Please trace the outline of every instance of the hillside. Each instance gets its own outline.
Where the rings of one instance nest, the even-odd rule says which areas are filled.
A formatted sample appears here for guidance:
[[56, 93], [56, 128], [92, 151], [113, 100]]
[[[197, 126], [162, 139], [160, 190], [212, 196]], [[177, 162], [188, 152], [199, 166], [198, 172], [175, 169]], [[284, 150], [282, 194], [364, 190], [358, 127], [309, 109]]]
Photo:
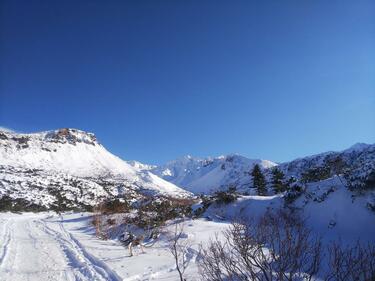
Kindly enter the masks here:
[[22, 204], [32, 204], [34, 208], [63, 205], [67, 208], [87, 206], [93, 206], [105, 198], [127, 195], [135, 196], [140, 193], [145, 194], [183, 197], [189, 195], [189, 193], [149, 172], [131, 165], [110, 153], [98, 142], [94, 134], [74, 129], [62, 129], [58, 130], [31, 134], [20, 134], [0, 131], [0, 195], [19, 200]]
[[[329, 168], [332, 170], [339, 169], [335, 172], [342, 173], [347, 181], [347, 185], [352, 188], [371, 187], [375, 187], [375, 144], [368, 144], [358, 143], [345, 150], [334, 152], [334, 151], [322, 153], [310, 156], [299, 158], [289, 162], [283, 163], [278, 166], [287, 176], [292, 177], [300, 178], [307, 172], [319, 168]], [[329, 171], [332, 173], [328, 173], [327, 177], [331, 176], [333, 171]]]
[[234, 155], [221, 156], [213, 158], [196, 158], [189, 156], [184, 157], [150, 169], [154, 173], [162, 178], [186, 189], [187, 190], [197, 194], [202, 193], [209, 193], [216, 190], [223, 189], [227, 189], [228, 187], [235, 186], [240, 190], [247, 190], [251, 185], [251, 179], [250, 172], [254, 165], [258, 164], [265, 169], [275, 166], [276, 164], [268, 160], [250, 159], [239, 155], [233, 154]]
[[[223, 237], [222, 231], [227, 229], [232, 221], [262, 216], [268, 211], [282, 209], [301, 216], [312, 231], [314, 237], [321, 236], [324, 248], [332, 241], [341, 241], [346, 245], [354, 245], [358, 241], [374, 245], [375, 229], [374, 223], [375, 197], [374, 173], [375, 169], [375, 145], [358, 144], [342, 152], [329, 152], [297, 159], [287, 163], [276, 164], [266, 160], [253, 160], [237, 155], [222, 156], [214, 158], [195, 158], [188, 156], [157, 167], [134, 161], [124, 161], [107, 151], [97, 140], [93, 134], [73, 129], [60, 130], [31, 134], [0, 132], [0, 211], [45, 211], [53, 210], [59, 213], [48, 212], [13, 214], [8, 212], [1, 212], [0, 218], [0, 273], [8, 280], [177, 280], [176, 267], [170, 252], [171, 238], [179, 225], [184, 228], [180, 238], [186, 246], [184, 255], [188, 264], [185, 274], [191, 280], [202, 280], [200, 273], [201, 259], [200, 250], [216, 237]], [[266, 178], [268, 191], [266, 196], [255, 195], [250, 172], [255, 164], [259, 165]], [[275, 194], [271, 182], [271, 171], [275, 166], [284, 173], [284, 182], [294, 181], [282, 192]], [[129, 234], [142, 235], [145, 252], [136, 246], [132, 257], [123, 238]], [[93, 207], [106, 199], [121, 199], [108, 202], [92, 213]], [[182, 187], [197, 194], [206, 193], [203, 197], [196, 198]], [[218, 192], [235, 186], [238, 191]], [[184, 200], [172, 200], [161, 197], [177, 197]], [[24, 253], [33, 252], [33, 258]], [[90, 213], [79, 212], [87, 209]], [[67, 210], [79, 211], [63, 213]], [[19, 249], [27, 250], [20, 254]], [[324, 259], [322, 270], [326, 263]]]
[[296, 212], [306, 219], [307, 224], [311, 227], [315, 234], [321, 235], [327, 243], [332, 240], [342, 239], [345, 243], [354, 243], [359, 239], [363, 242], [375, 243], [375, 225], [371, 223], [374, 219], [375, 213], [371, 207], [369, 202], [375, 202], [375, 194], [372, 190], [359, 192], [353, 192], [349, 190], [343, 185], [338, 177], [333, 177], [328, 179], [317, 182], [308, 183], [305, 190], [291, 201], [285, 200], [285, 194], [280, 194], [269, 196], [260, 196], [254, 195], [240, 196], [238, 200], [232, 203], [226, 204], [212, 204], [205, 213], [205, 217], [209, 217], [215, 220], [232, 221], [237, 219], [264, 215], [267, 210], [276, 210], [280, 208], [287, 208]]
[[[271, 180], [271, 168], [278, 167], [285, 175], [285, 179], [295, 178], [298, 181], [308, 174], [320, 173], [319, 180], [328, 178], [338, 173], [343, 175], [348, 186], [355, 188], [375, 185], [375, 144], [357, 144], [345, 150], [336, 152], [326, 152], [315, 155], [298, 158], [292, 161], [279, 164], [268, 160], [250, 159], [240, 155], [230, 155], [217, 157], [197, 158], [188, 156], [172, 161], [160, 166], [138, 165], [141, 169], [148, 170], [162, 178], [186, 189], [196, 194], [206, 193], [207, 194], [220, 190], [225, 190], [231, 187], [236, 187], [238, 191], [245, 193], [253, 193], [253, 188], [252, 177], [250, 173], [255, 164], [259, 164], [266, 176], [269, 183]], [[333, 171], [336, 169], [341, 169], [341, 171]], [[270, 183], [268, 186], [271, 189]]]

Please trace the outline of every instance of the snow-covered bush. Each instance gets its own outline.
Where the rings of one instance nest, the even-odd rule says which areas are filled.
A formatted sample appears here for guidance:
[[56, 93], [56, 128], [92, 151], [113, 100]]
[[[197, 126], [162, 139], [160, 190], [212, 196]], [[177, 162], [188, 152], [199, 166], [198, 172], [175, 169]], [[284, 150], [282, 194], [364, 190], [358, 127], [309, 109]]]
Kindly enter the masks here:
[[96, 233], [98, 237], [106, 239], [115, 233], [116, 235], [118, 229], [126, 227], [134, 227], [148, 231], [162, 227], [167, 220], [189, 216], [192, 216], [192, 212], [191, 205], [195, 202], [191, 199], [171, 198], [162, 196], [154, 198], [142, 194], [142, 198], [138, 198], [135, 202], [132, 203], [123, 199], [108, 200], [95, 207], [95, 214], [93, 218], [93, 224], [96, 229]]
[[293, 202], [302, 195], [304, 190], [302, 186], [298, 183], [297, 182], [293, 182], [288, 187], [287, 191], [284, 196], [285, 203], [289, 204]]
[[365, 165], [360, 168], [358, 168], [348, 171], [344, 174], [344, 177], [347, 183], [349, 188], [353, 190], [356, 189], [368, 189], [375, 188], [375, 163], [371, 163]]
[[328, 178], [331, 176], [331, 170], [329, 166], [321, 166], [317, 167], [311, 168], [302, 173], [301, 180], [302, 182], [307, 183], [312, 182], [316, 182], [327, 179]]
[[197, 206], [193, 211], [193, 218], [197, 218], [202, 216], [211, 204], [214, 203], [214, 197], [210, 195], [207, 195], [201, 194], [199, 198], [200, 198], [200, 202]]
[[214, 202], [218, 204], [228, 204], [233, 202], [236, 201], [239, 195], [238, 194], [236, 191], [236, 189], [232, 187], [225, 191], [218, 191], [214, 193], [213, 198]]
[[100, 210], [102, 214], [106, 214], [123, 213], [129, 212], [131, 209], [130, 201], [129, 203], [127, 200], [116, 198], [116, 199], [111, 200], [107, 200], [103, 202], [100, 206]]
[[37, 212], [46, 211], [47, 209], [46, 207], [30, 202], [22, 198], [18, 198], [14, 199], [6, 195], [5, 195], [0, 198], [0, 212], [8, 212], [6, 211], [15, 212], [21, 212], [25, 211], [30, 212]]

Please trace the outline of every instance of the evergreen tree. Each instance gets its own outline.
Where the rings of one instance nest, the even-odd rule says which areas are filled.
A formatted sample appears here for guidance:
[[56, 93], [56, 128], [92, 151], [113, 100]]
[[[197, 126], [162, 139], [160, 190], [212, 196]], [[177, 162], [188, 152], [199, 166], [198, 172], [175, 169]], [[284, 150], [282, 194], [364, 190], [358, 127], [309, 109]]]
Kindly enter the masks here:
[[279, 169], [280, 168], [274, 167], [271, 172], [272, 172], [272, 179], [271, 181], [273, 189], [275, 194], [285, 191], [286, 187], [284, 183], [285, 174]]
[[266, 183], [265, 177], [264, 176], [258, 164], [254, 165], [252, 172], [251, 173], [251, 174], [253, 178], [253, 185], [257, 190], [258, 195], [263, 195], [263, 196], [267, 194]]

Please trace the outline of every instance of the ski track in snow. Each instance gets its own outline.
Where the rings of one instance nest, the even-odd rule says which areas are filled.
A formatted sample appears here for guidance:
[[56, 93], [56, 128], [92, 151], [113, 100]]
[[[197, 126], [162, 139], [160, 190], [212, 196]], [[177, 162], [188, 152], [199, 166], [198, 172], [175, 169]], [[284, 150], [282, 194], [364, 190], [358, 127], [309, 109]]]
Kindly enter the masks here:
[[[60, 217], [55, 214], [46, 213], [34, 214], [30, 213], [16, 214], [6, 213], [0, 215], [0, 281], [136, 281], [160, 280], [175, 281], [178, 277], [173, 258], [168, 251], [168, 237], [161, 238], [153, 247], [145, 248], [145, 254], [141, 253], [139, 248], [134, 248], [134, 256], [130, 258], [128, 254], [128, 249], [115, 241], [104, 241], [96, 238], [90, 224], [91, 218], [90, 214], [65, 214]], [[210, 236], [226, 227], [226, 223], [218, 223], [202, 220], [186, 223], [186, 238], [193, 243], [187, 248], [186, 259], [189, 264], [186, 274], [189, 280], [194, 281], [200, 280], [196, 260], [200, 243], [208, 240]], [[173, 228], [173, 224], [166, 227]]]
[[65, 253], [69, 260], [70, 264], [80, 271], [83, 275], [89, 277], [89, 280], [106, 280], [117, 281], [122, 280], [116, 273], [111, 271], [109, 267], [99, 260], [87, 252], [85, 248], [73, 237], [73, 235], [67, 232], [61, 223], [59, 223], [59, 231], [54, 230], [45, 223], [46, 222], [42, 220], [38, 222], [38, 226], [42, 228], [46, 233], [54, 237], [57, 242], [58, 242]]
[[[75, 237], [65, 229], [61, 222], [57, 221], [49, 222], [41, 218], [35, 218], [15, 216], [8, 219], [0, 219], [0, 281], [38, 281], [42, 280], [61, 281], [104, 281], [118, 281], [122, 279], [104, 263], [89, 253]], [[23, 254], [27, 251], [28, 255]]]
[[0, 246], [0, 267], [2, 265], [8, 250], [9, 245], [11, 238], [11, 229], [9, 225], [13, 222], [10, 220], [1, 220], [0, 222], [3, 226], [1, 240], [2, 242]]

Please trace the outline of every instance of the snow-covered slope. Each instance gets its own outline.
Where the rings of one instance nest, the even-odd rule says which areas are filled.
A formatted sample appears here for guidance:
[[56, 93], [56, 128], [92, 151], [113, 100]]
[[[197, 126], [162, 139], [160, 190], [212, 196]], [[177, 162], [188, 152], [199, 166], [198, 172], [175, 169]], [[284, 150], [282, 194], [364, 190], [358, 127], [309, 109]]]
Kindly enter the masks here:
[[266, 174], [268, 181], [270, 181], [270, 168], [276, 166], [285, 173], [286, 178], [294, 177], [300, 180], [302, 175], [311, 169], [323, 167], [331, 161], [334, 161], [340, 158], [345, 166], [344, 168], [348, 173], [348, 184], [354, 187], [366, 185], [368, 182], [375, 183], [375, 144], [365, 144], [361, 143], [354, 145], [348, 149], [337, 152], [326, 152], [319, 154], [296, 159], [292, 161], [279, 164], [266, 160], [251, 159], [238, 155], [221, 156], [214, 158], [196, 158], [188, 156], [172, 161], [160, 166], [151, 166], [136, 164], [139, 168], [151, 171], [162, 178], [197, 194], [202, 193], [208, 193], [233, 186], [238, 190], [244, 192], [249, 192], [249, 187], [252, 187], [252, 179], [250, 172], [255, 164], [259, 164]]
[[308, 225], [313, 229], [314, 233], [321, 235], [326, 242], [339, 239], [346, 243], [354, 243], [359, 240], [364, 243], [375, 243], [375, 212], [370, 208], [365, 208], [374, 195], [372, 192], [354, 193], [347, 189], [341, 182], [338, 177], [333, 177], [322, 181], [307, 184], [306, 189], [295, 201], [286, 204], [284, 194], [279, 194], [271, 196], [259, 196], [255, 195], [247, 196], [242, 196], [236, 201], [230, 204], [214, 204], [210, 206], [206, 212], [206, 216], [214, 219], [217, 217], [230, 221], [236, 219], [263, 215], [269, 209], [277, 210], [286, 206], [289, 208], [299, 212], [305, 218]]
[[32, 168], [65, 173], [82, 177], [102, 176], [108, 174], [126, 177], [135, 177], [137, 170], [124, 161], [110, 153], [98, 142], [93, 134], [73, 129], [60, 129], [60, 130], [29, 134], [18, 134], [6, 132], [0, 133], [0, 154], [1, 164], [16, 167]]
[[[59, 130], [30, 134], [22, 134], [0, 131], [0, 194], [26, 199], [34, 194], [34, 203], [42, 201], [42, 197], [37, 195], [42, 193], [46, 195], [45, 191], [54, 186], [62, 190], [69, 189], [72, 193], [72, 200], [82, 200], [76, 197], [82, 196], [82, 189], [104, 197], [106, 193], [111, 196], [118, 194], [119, 188], [123, 192], [130, 189], [157, 194], [162, 194], [170, 196], [189, 196], [188, 192], [181, 189], [173, 184], [162, 179], [151, 173], [140, 166], [131, 165], [107, 151], [97, 140], [93, 134], [74, 129], [61, 129]], [[91, 206], [98, 196], [93, 196], [91, 200], [84, 201]], [[49, 191], [47, 196], [53, 196], [52, 201], [55, 197]], [[79, 186], [81, 191], [73, 192]], [[22, 191], [28, 189], [28, 193]]]
[[231, 186], [236, 186], [239, 190], [248, 188], [251, 184], [251, 179], [250, 172], [254, 165], [258, 164], [265, 169], [275, 166], [276, 164], [267, 160], [251, 159], [238, 155], [232, 154], [234, 155], [221, 156], [214, 158], [195, 158], [188, 156], [169, 162], [164, 165], [152, 168], [151, 171], [162, 178], [186, 189], [194, 193], [209, 193], [209, 192], [221, 189], [225, 189]]
[[367, 185], [371, 185], [375, 187], [375, 144], [370, 144], [358, 143], [345, 150], [336, 152], [331, 151], [319, 154], [296, 159], [290, 162], [283, 163], [277, 166], [289, 177], [294, 176], [292, 177], [301, 178], [302, 174], [307, 172], [308, 170], [316, 168], [329, 166], [330, 163], [340, 160], [342, 168], [340, 173], [346, 173], [347, 185], [354, 188], [359, 187], [363, 187]]

